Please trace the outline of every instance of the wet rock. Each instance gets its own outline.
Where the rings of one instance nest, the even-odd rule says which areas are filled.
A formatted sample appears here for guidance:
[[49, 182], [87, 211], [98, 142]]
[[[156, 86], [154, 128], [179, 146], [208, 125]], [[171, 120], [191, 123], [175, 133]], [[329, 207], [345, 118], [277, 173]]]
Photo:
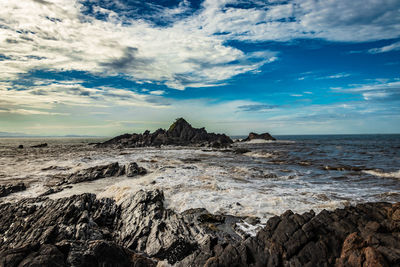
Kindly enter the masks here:
[[130, 163], [125, 166], [121, 166], [118, 162], [114, 162], [106, 165], [97, 166], [85, 169], [72, 174], [65, 178], [57, 185], [68, 184], [73, 184], [95, 180], [108, 177], [116, 177], [121, 176], [126, 174], [129, 178], [136, 175], [143, 175], [147, 173], [146, 169], [138, 166], [135, 162]]
[[40, 205], [35, 204], [35, 199], [26, 199], [14, 204], [9, 203], [0, 205], [0, 252], [0, 266], [155, 266], [157, 262], [121, 246], [112, 240], [114, 221], [118, 219], [120, 210], [113, 200], [107, 199], [96, 199], [95, 195], [89, 194], [84, 194], [57, 200], [46, 200]]
[[386, 203], [368, 203], [329, 212], [324, 211], [317, 215], [311, 212], [300, 215], [288, 211], [282, 215], [271, 218], [263, 229], [259, 231], [255, 237], [250, 237], [241, 242], [229, 245], [214, 254], [216, 255], [208, 259], [205, 266], [335, 266], [393, 266], [400, 266], [400, 246], [399, 225], [394, 222], [392, 216], [398, 210], [399, 206]]
[[234, 151], [235, 154], [244, 154], [250, 152], [251, 152], [251, 150], [244, 148], [236, 148]]
[[288, 211], [280, 216], [272, 217], [256, 235], [242, 239], [234, 230], [238, 222], [254, 224], [259, 221], [255, 218], [240, 218], [232, 216], [211, 214], [204, 209], [192, 209], [181, 213], [177, 213], [164, 207], [164, 196], [161, 190], [144, 191], [141, 190], [117, 203], [113, 200], [105, 198], [98, 200], [94, 194], [86, 194], [55, 200], [46, 199], [37, 204], [35, 199], [25, 199], [15, 203], [0, 203], [0, 266], [154, 266], [161, 260], [177, 266], [368, 266], [400, 266], [400, 222], [398, 218], [400, 204], [380, 203], [368, 203], [333, 211], [323, 211], [317, 215], [313, 212], [298, 214]]
[[324, 170], [328, 170], [345, 171], [357, 171], [367, 170], [367, 168], [354, 166], [341, 165], [335, 166], [331, 166], [327, 165], [323, 167]]
[[191, 126], [187, 121], [182, 118], [178, 118], [168, 129], [169, 130], [159, 129], [152, 133], [146, 131], [142, 134], [125, 134], [114, 138], [103, 143], [96, 145], [99, 147], [105, 147], [109, 146], [120, 147], [138, 147], [153, 146], [157, 147], [163, 145], [168, 145], [187, 146], [191, 145], [202, 146], [210, 146], [215, 148], [226, 147], [232, 144], [234, 142], [229, 137], [224, 134], [207, 133], [207, 131], [203, 128], [198, 129]]
[[14, 184], [0, 185], [0, 197], [4, 197], [12, 193], [13, 193], [26, 190], [26, 187], [24, 183], [16, 183], [18, 184]]
[[78, 172], [72, 174], [67, 178], [63, 181], [63, 184], [72, 184], [89, 181], [96, 180], [102, 178], [117, 176], [124, 175], [125, 173], [125, 167], [118, 164], [118, 162], [115, 162], [110, 164], [98, 166], [93, 167], [78, 171]]
[[255, 139], [270, 140], [277, 140], [268, 133], [257, 134], [257, 133], [252, 132], [250, 133], [249, 133], [248, 137], [242, 140], [242, 142], [250, 141]]
[[38, 196], [41, 197], [47, 196], [49, 195], [60, 192], [64, 190], [64, 188], [60, 186], [56, 186], [58, 187], [49, 188], [48, 190]]
[[128, 177], [132, 177], [138, 175], [143, 175], [147, 173], [146, 169], [137, 165], [137, 163], [133, 162], [126, 165], [126, 174]]
[[43, 143], [41, 144], [37, 144], [39, 145], [30, 146], [33, 148], [41, 148], [46, 147], [49, 145], [47, 143]]

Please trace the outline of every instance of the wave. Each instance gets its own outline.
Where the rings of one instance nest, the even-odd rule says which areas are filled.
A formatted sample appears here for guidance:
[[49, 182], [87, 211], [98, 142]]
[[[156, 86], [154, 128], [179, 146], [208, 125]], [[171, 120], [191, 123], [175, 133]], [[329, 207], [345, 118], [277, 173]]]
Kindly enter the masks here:
[[396, 178], [400, 179], [400, 170], [393, 172], [385, 172], [374, 170], [366, 170], [362, 172], [372, 175], [385, 178]]
[[261, 151], [259, 152], [250, 152], [244, 153], [244, 155], [257, 158], [270, 158], [275, 156], [271, 153], [265, 152], [261, 152]]

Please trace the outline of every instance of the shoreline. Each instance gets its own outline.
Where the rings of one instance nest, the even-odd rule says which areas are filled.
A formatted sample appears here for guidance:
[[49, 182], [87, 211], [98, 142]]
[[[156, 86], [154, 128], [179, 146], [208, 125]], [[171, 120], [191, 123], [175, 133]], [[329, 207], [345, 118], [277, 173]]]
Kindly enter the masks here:
[[[378, 202], [361, 204], [331, 211], [324, 210], [317, 215], [312, 211], [299, 215], [287, 210], [283, 215], [271, 217], [264, 227], [254, 236], [240, 236], [235, 228], [239, 218], [233, 216], [212, 214], [203, 209], [193, 209], [178, 213], [165, 208], [163, 204], [164, 196], [163, 191], [154, 190], [150, 191], [140, 191], [127, 197], [119, 204], [108, 198], [98, 198], [92, 194], [82, 194], [56, 200], [46, 199], [27, 199], [14, 203], [0, 204], [0, 219], [4, 235], [0, 242], [2, 263], [7, 266], [15, 266], [22, 262], [27, 262], [45, 265], [57, 264], [83, 266], [85, 261], [97, 259], [97, 264], [117, 264], [114, 266], [166, 266], [167, 263], [176, 266], [252, 266], [305, 265], [350, 266], [354, 263], [377, 264], [394, 266], [400, 263], [400, 237], [400, 202], [395, 204]], [[116, 259], [114, 253], [120, 255]]]
[[[28, 264], [69, 266], [102, 265], [125, 266], [302, 266], [359, 266], [359, 263], [375, 266], [400, 266], [400, 206], [396, 165], [393, 169], [379, 166], [389, 166], [394, 151], [388, 150], [388, 156], [374, 153], [383, 149], [390, 140], [381, 140], [377, 147], [375, 140], [366, 143], [352, 140], [341, 141], [317, 139], [313, 141], [253, 141], [233, 143], [227, 148], [180, 146], [144, 147], [129, 148], [99, 147], [82, 142], [72, 142], [60, 139], [35, 148], [33, 141], [27, 142], [23, 149], [7, 146], [0, 147], [4, 156], [0, 161], [4, 169], [0, 172], [1, 184], [7, 181], [23, 181], [28, 189], [17, 185], [15, 193], [0, 199], [0, 260], [0, 265], [13, 266]], [[359, 163], [374, 156], [373, 166]], [[348, 163], [349, 148], [356, 157]]]

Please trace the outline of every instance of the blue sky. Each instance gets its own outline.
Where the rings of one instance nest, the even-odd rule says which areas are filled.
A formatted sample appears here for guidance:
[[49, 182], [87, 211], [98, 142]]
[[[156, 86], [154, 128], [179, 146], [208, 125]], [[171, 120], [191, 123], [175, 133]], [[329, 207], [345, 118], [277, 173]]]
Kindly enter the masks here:
[[113, 135], [126, 132], [140, 132], [168, 126], [176, 117], [185, 117], [195, 126], [206, 126], [207, 130], [237, 135], [245, 134], [250, 131], [269, 132], [275, 134], [400, 133], [400, 2], [396, 0], [325, 0], [260, 1], [222, 0], [188, 1], [89, 0], [23, 0], [0, 2], [0, 132], [16, 132], [45, 135], [85, 134], [90, 135]]

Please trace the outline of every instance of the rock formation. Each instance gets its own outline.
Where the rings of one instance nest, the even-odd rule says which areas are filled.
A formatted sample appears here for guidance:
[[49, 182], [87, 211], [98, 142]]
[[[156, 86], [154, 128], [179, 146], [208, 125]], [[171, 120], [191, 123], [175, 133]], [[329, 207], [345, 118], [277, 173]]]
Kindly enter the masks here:
[[14, 184], [0, 185], [0, 197], [4, 197], [12, 193], [13, 193], [25, 190], [26, 188], [25, 184], [23, 183], [16, 183], [18, 184]]
[[110, 146], [119, 147], [140, 147], [153, 146], [170, 145], [185, 146], [194, 145], [201, 146], [224, 147], [228, 146], [234, 142], [230, 138], [224, 134], [209, 133], [203, 128], [197, 129], [192, 127], [187, 121], [182, 118], [179, 118], [172, 124], [168, 130], [159, 129], [152, 133], [146, 131], [142, 134], [125, 134], [116, 137], [103, 143], [98, 144], [97, 146], [102, 147]]
[[242, 140], [243, 142], [250, 141], [255, 139], [270, 140], [277, 140], [268, 133], [256, 134], [258, 133], [251, 132], [246, 139]]
[[46, 147], [49, 145], [47, 143], [43, 143], [41, 144], [37, 144], [39, 145], [30, 146], [33, 148], [41, 148]]
[[140, 191], [118, 204], [110, 199], [98, 199], [92, 194], [85, 194], [57, 200], [26, 199], [16, 203], [0, 204], [0, 266], [155, 266], [158, 261], [166, 261], [177, 266], [400, 266], [400, 204], [378, 203], [368, 203], [329, 212], [325, 210], [316, 216], [312, 211], [300, 215], [289, 211], [280, 216], [272, 217], [256, 236], [241, 238], [235, 231], [235, 225], [242, 219], [237, 217], [209, 214], [205, 209], [195, 209], [177, 213], [164, 207], [163, 203], [164, 197], [161, 190]]
[[105, 165], [97, 166], [81, 170], [70, 175], [63, 179], [58, 185], [67, 184], [74, 184], [82, 182], [90, 181], [108, 177], [120, 176], [125, 174], [129, 177], [133, 177], [133, 176], [146, 174], [148, 172], [143, 167], [139, 167], [135, 162], [130, 163], [125, 166], [120, 166], [118, 162], [114, 162], [116, 163], [112, 163]]

